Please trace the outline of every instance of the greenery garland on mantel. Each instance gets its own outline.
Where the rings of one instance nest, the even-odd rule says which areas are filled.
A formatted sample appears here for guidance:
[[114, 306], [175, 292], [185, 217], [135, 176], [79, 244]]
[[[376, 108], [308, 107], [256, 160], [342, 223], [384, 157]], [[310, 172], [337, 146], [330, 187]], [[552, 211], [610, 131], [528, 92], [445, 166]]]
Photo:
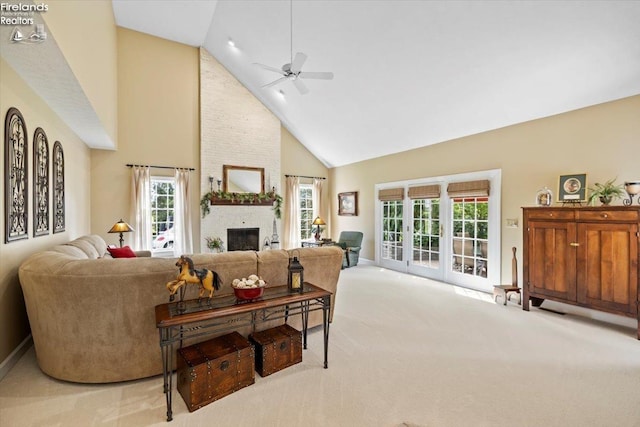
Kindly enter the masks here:
[[272, 204], [275, 217], [281, 219], [282, 197], [273, 190], [266, 193], [234, 193], [219, 191], [209, 192], [203, 195], [200, 204], [203, 219], [210, 212], [210, 205], [262, 205], [266, 206]]

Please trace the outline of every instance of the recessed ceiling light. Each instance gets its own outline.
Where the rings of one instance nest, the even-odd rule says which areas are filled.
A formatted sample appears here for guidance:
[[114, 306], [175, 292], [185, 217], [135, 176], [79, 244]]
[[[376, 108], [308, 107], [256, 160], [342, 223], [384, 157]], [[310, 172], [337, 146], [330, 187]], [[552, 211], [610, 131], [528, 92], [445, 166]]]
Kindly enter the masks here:
[[281, 89], [277, 92], [279, 96], [283, 99], [285, 98], [285, 94], [282, 89]]
[[230, 38], [229, 38], [227, 43], [229, 43], [227, 44], [231, 47], [236, 47], [235, 42]]

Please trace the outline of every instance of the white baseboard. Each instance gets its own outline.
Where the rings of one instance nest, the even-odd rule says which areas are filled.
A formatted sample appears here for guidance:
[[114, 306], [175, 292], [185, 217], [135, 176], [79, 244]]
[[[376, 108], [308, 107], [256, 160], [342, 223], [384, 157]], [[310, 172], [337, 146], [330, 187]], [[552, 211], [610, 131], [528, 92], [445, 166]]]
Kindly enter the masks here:
[[9, 354], [7, 358], [0, 363], [0, 381], [8, 374], [11, 369], [20, 359], [24, 354], [33, 344], [32, 337], [30, 333], [13, 352]]

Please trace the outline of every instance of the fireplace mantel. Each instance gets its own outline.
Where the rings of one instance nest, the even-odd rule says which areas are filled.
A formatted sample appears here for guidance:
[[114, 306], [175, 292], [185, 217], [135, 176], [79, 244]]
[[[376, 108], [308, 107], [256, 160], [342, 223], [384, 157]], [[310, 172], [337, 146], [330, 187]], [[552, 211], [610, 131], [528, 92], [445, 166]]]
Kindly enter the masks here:
[[248, 193], [214, 193], [210, 193], [210, 205], [245, 205], [268, 206], [272, 206], [276, 199], [275, 195], [271, 193], [262, 194]]

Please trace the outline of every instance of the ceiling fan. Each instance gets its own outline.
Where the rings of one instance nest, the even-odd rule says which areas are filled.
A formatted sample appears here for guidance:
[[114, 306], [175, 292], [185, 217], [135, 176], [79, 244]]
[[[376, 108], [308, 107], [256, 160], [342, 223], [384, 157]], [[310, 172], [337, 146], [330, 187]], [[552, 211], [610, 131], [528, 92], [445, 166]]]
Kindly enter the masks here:
[[302, 71], [302, 67], [307, 59], [307, 55], [298, 51], [293, 59], [293, 24], [292, 1], [290, 2], [291, 34], [290, 40], [291, 42], [291, 61], [283, 65], [280, 69], [257, 63], [254, 64], [264, 69], [278, 73], [283, 76], [261, 87], [265, 88], [270, 87], [286, 81], [291, 81], [298, 91], [303, 95], [309, 92], [308, 87], [299, 79], [320, 79], [329, 80], [333, 79], [333, 72], [310, 72]]

